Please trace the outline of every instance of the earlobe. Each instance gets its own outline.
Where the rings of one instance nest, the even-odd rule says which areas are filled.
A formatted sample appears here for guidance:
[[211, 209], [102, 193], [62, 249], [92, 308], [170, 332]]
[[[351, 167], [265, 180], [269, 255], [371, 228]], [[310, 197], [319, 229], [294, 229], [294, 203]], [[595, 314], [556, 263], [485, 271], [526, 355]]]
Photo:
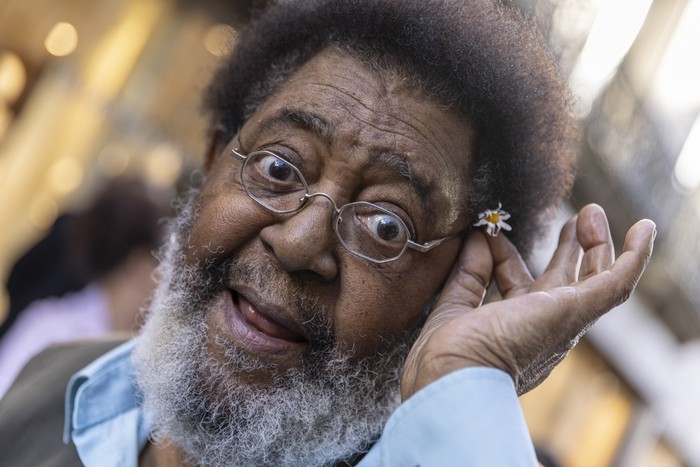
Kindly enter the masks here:
[[219, 125], [209, 132], [208, 144], [204, 159], [204, 169], [207, 174], [213, 165], [217, 157], [226, 145], [226, 137], [225, 139], [226, 132], [224, 126]]

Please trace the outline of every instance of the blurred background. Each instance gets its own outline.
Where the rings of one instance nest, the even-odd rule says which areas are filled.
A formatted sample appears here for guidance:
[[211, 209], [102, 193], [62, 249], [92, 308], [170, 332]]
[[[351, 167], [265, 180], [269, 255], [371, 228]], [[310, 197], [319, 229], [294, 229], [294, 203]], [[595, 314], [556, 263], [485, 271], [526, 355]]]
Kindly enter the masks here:
[[[570, 205], [563, 209], [553, 228], [552, 242], [568, 213], [592, 201], [606, 208], [618, 249], [628, 226], [643, 216], [656, 220], [658, 230], [654, 258], [634, 297], [615, 312], [601, 319], [545, 384], [521, 399], [530, 429], [538, 446], [561, 466], [700, 466], [700, 179], [700, 0], [509, 0], [536, 19], [578, 98], [578, 113], [584, 129], [578, 177]], [[0, 279], [4, 284], [14, 263], [49, 231], [60, 214], [85, 208], [101, 188], [114, 178], [135, 177], [144, 180], [155, 197], [171, 199], [187, 182], [206, 148], [198, 96], [219, 58], [235, 43], [236, 29], [247, 20], [252, 0], [60, 0], [0, 0]], [[0, 322], [8, 313], [9, 297], [0, 290]], [[536, 271], [552, 248], [543, 246], [532, 266]]]

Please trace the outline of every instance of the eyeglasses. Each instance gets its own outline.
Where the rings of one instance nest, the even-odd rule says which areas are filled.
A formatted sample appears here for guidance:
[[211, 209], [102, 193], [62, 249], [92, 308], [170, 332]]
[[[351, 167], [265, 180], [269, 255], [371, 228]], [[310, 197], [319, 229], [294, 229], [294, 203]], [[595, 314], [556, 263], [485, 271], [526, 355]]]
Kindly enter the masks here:
[[427, 252], [453, 236], [445, 237], [421, 244], [415, 242], [410, 239], [410, 232], [404, 221], [396, 214], [380, 206], [364, 201], [348, 203], [339, 208], [331, 196], [323, 192], [309, 193], [309, 187], [300, 170], [294, 165], [272, 152], [265, 150], [253, 151], [246, 155], [242, 154], [236, 145], [231, 151], [230, 155], [243, 163], [240, 175], [242, 184], [248, 196], [258, 204], [275, 214], [288, 214], [300, 211], [315, 197], [324, 197], [330, 201], [334, 209], [333, 228], [342, 245], [351, 253], [374, 263], [384, 263], [396, 260], [409, 248], [421, 252]]

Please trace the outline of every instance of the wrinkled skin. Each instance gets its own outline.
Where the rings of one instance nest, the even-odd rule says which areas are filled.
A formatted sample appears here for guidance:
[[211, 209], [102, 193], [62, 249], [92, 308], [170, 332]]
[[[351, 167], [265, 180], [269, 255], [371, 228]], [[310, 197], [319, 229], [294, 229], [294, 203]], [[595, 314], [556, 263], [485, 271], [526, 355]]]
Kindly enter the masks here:
[[[462, 232], [470, 226], [464, 212], [469, 191], [469, 160], [475, 137], [467, 120], [431, 102], [396, 78], [380, 76], [356, 60], [338, 52], [325, 51], [308, 62], [254, 113], [232, 141], [214, 141], [207, 156], [206, 175], [189, 241], [188, 255], [193, 266], [229, 257], [251, 268], [263, 268], [271, 287], [253, 289], [242, 280], [224, 284], [207, 318], [209, 353], [224, 364], [225, 358], [213, 341], [234, 346], [279, 369], [298, 367], [319, 338], [317, 328], [326, 327], [333, 347], [361, 358], [383, 352], [392, 342], [419, 326], [424, 312], [438, 294], [438, 301], [406, 360], [401, 381], [401, 395], [404, 400], [440, 377], [462, 368], [480, 366], [500, 369], [511, 375], [520, 394], [539, 384], [597, 318], [629, 298], [651, 255], [655, 226], [651, 221], [640, 221], [629, 230], [621, 256], [616, 259], [605, 214], [599, 206], [587, 206], [563, 227], [560, 243], [546, 272], [533, 280], [520, 256], [504, 234], [492, 239], [473, 231], [462, 244], [456, 235], [426, 254], [410, 250], [396, 261], [379, 266], [348, 253], [332, 231], [330, 200], [317, 196], [301, 211], [291, 215], [273, 215], [250, 199], [239, 182], [241, 163], [228, 156], [234, 146], [244, 153], [263, 148], [273, 150], [302, 167], [312, 192], [325, 192], [339, 205], [360, 200], [389, 204], [412, 220], [414, 240], [424, 242]], [[379, 163], [381, 153], [399, 155], [410, 167], [411, 178], [395, 164]], [[264, 387], [274, 382], [263, 369], [239, 376]], [[502, 298], [483, 304], [489, 283], [496, 283]], [[311, 317], [294, 298], [301, 294], [315, 309]], [[173, 455], [173, 445], [158, 456]]]
[[[513, 377], [519, 394], [524, 393], [541, 383], [575, 344], [582, 333], [597, 319], [629, 297], [650, 258], [656, 231], [654, 223], [648, 220], [639, 221], [627, 233], [622, 254], [616, 259], [605, 212], [598, 205], [588, 205], [566, 223], [561, 232], [559, 244], [547, 269], [539, 278], [533, 279], [517, 251], [503, 235], [493, 239], [476, 232], [467, 239], [437, 305], [407, 359], [401, 383], [402, 397], [406, 399], [431, 382], [452, 371], [466, 367], [483, 366], [501, 369]], [[494, 280], [503, 298], [483, 305], [487, 285]]]
[[[227, 156], [231, 148], [239, 144], [241, 151], [270, 148], [304, 166], [311, 190], [330, 194], [338, 205], [357, 200], [382, 201], [398, 206], [412, 217], [419, 242], [458, 233], [469, 226], [462, 213], [469, 188], [458, 180], [468, 176], [468, 160], [474, 138], [464, 118], [440, 108], [394, 79], [381, 77], [352, 58], [328, 49], [311, 60], [258, 109], [240, 130], [239, 138], [213, 150], [208, 159], [209, 175], [200, 199], [200, 215], [192, 230], [192, 260], [231, 255], [244, 262], [264, 261], [273, 266], [270, 281], [278, 286], [278, 294], [245, 290], [245, 284], [229, 284], [234, 300], [242, 293], [264, 313], [270, 309], [273, 320], [283, 322], [304, 337], [300, 343], [281, 339], [243, 340], [231, 335], [227, 307], [211, 311], [211, 338], [225, 338], [282, 367], [297, 366], [315, 336], [303, 327], [306, 318], [284, 302], [283, 291], [301, 282], [323, 311], [322, 320], [332, 329], [335, 345], [352, 350], [360, 357], [374, 354], [406, 330], [412, 329], [448, 277], [438, 302], [406, 362], [402, 382], [403, 399], [440, 377], [462, 367], [481, 366], [499, 368], [512, 376], [521, 394], [540, 383], [596, 319], [628, 298], [651, 255], [655, 225], [650, 221], [641, 221], [630, 229], [621, 257], [616, 261], [605, 212], [598, 206], [587, 206], [563, 228], [560, 244], [547, 271], [534, 281], [519, 254], [504, 235], [491, 239], [476, 231], [460, 246], [456, 236], [428, 253], [409, 251], [395, 262], [377, 266], [346, 252], [332, 232], [330, 201], [316, 197], [307, 207], [293, 215], [273, 215], [250, 200], [238, 182], [240, 163]], [[381, 149], [402, 156], [410, 165], [412, 174], [431, 188], [426, 207], [421, 203], [421, 190], [390, 166], [379, 166], [371, 155]], [[285, 116], [291, 107], [323, 117], [328, 134]], [[481, 304], [492, 278], [502, 293], [502, 301]], [[266, 374], [249, 375], [266, 385]], [[226, 289], [223, 302], [231, 302]]]
[[[457, 235], [427, 253], [408, 250], [399, 260], [377, 265], [349, 253], [339, 242], [332, 228], [332, 204], [324, 197], [314, 198], [304, 209], [292, 215], [274, 215], [250, 199], [240, 184], [241, 163], [228, 155], [235, 145], [244, 153], [259, 149], [273, 150], [302, 169], [312, 192], [326, 192], [338, 206], [355, 201], [378, 202], [405, 217], [413, 230], [413, 239], [421, 243], [458, 233], [469, 226], [463, 213], [469, 189], [459, 180], [467, 176], [470, 153], [474, 138], [464, 117], [441, 108], [395, 78], [382, 78], [351, 57], [327, 50], [308, 62], [254, 113], [231, 142], [213, 149], [208, 160], [208, 175], [198, 202], [199, 213], [192, 229], [190, 254], [192, 263], [230, 257], [256, 268], [264, 268], [271, 287], [256, 291], [244, 283], [229, 283], [221, 293], [221, 304], [209, 314], [210, 340], [223, 339], [280, 368], [296, 367], [319, 339], [314, 329], [329, 327], [334, 345], [360, 358], [382, 352], [406, 331], [415, 330], [448, 274], [461, 245]], [[317, 314], [305, 312], [292, 299], [301, 285], [307, 302], [315, 303]], [[257, 315], [270, 318], [267, 323], [255, 323], [269, 332], [262, 332], [245, 324], [255, 317], [248, 312], [250, 302]], [[260, 372], [248, 376], [262, 384], [270, 382], [267, 374]], [[400, 158], [408, 164], [411, 177], [395, 162]]]

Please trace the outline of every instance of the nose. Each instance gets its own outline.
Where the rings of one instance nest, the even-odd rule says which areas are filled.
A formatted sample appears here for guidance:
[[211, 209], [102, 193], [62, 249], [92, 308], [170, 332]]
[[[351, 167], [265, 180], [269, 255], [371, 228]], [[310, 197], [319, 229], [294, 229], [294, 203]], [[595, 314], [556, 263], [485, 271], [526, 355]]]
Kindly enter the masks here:
[[[263, 228], [260, 233], [261, 240], [272, 250], [284, 269], [289, 272], [313, 272], [314, 276], [324, 281], [331, 281], [336, 277], [338, 270], [337, 260], [334, 253], [337, 242], [332, 226], [332, 220], [335, 204], [330, 196], [322, 193], [311, 195], [303, 209], [292, 214], [280, 215], [279, 222], [271, 224]], [[327, 199], [328, 201], [312, 199], [319, 195]]]

